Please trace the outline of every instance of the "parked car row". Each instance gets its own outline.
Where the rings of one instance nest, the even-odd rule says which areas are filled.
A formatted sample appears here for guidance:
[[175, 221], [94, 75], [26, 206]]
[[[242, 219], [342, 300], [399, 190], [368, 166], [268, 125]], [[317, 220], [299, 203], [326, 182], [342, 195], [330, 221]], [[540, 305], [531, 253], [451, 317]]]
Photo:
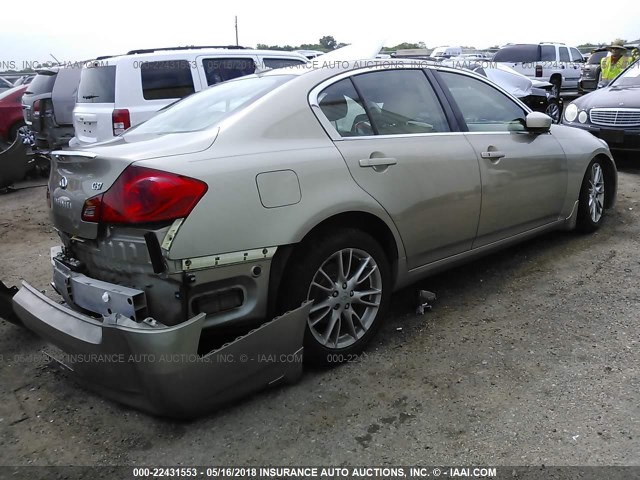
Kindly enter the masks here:
[[231, 46], [227, 47], [180, 47], [129, 51], [126, 55], [104, 57], [85, 63], [82, 68], [54, 67], [40, 70], [24, 95], [22, 105], [24, 121], [34, 133], [37, 149], [48, 151], [67, 146], [82, 146], [109, 140], [151, 117], [158, 111], [177, 100], [215, 84], [266, 69], [307, 63], [307, 58], [297, 53], [289, 52], [254, 50]]

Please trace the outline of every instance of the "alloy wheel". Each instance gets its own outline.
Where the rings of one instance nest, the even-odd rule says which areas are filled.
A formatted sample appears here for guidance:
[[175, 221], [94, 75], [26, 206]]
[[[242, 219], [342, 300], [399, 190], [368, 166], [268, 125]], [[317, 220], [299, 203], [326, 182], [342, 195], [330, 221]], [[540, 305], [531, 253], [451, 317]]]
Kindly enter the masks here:
[[371, 327], [379, 312], [382, 299], [382, 277], [377, 264], [372, 256], [363, 250], [352, 248], [347, 248], [335, 252], [320, 266], [314, 275], [306, 299], [314, 301], [308, 321], [311, 333], [320, 344], [329, 349], [342, 349], [352, 345], [364, 336]]
[[604, 184], [604, 177], [602, 168], [599, 163], [593, 163], [590, 173], [589, 182], [588, 202], [591, 219], [595, 223], [599, 222], [604, 210], [604, 199], [605, 195]]

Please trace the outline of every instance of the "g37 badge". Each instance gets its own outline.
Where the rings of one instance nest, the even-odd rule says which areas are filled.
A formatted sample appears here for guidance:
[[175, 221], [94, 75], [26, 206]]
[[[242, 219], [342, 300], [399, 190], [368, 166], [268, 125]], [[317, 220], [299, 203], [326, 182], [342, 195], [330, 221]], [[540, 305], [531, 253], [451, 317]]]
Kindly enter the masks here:
[[103, 186], [103, 182], [93, 182], [91, 186], [92, 190], [101, 190]]

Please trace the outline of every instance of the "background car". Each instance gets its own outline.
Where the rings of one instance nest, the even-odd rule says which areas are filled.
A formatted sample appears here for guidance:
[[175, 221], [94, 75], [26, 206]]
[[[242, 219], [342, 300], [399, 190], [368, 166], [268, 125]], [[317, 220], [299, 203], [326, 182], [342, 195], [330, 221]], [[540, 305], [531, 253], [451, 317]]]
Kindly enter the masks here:
[[584, 64], [581, 69], [581, 73], [578, 85], [578, 93], [583, 94], [597, 89], [600, 79], [601, 71], [600, 60], [608, 55], [608, 51], [606, 47], [593, 50]]
[[501, 63], [528, 77], [549, 82], [553, 85], [552, 94], [558, 98], [563, 91], [575, 91], [580, 77], [580, 67], [584, 62], [584, 58], [577, 48], [558, 43], [540, 43], [538, 44], [510, 44], [503, 47], [494, 54], [493, 61]]
[[0, 93], [1, 93], [14, 87], [15, 85], [10, 81], [2, 77], [0, 77]]
[[305, 57], [294, 52], [246, 49], [242, 47], [181, 47], [135, 50], [124, 55], [104, 58], [86, 64], [82, 70], [76, 105], [73, 112], [75, 136], [70, 143], [74, 146], [85, 146], [112, 139], [132, 127], [148, 119], [164, 107], [186, 96], [218, 83], [253, 73], [258, 70], [305, 64], [309, 60]]
[[74, 67], [68, 68], [53, 67], [38, 70], [34, 80], [28, 85], [22, 100], [23, 118], [34, 138], [34, 146], [35, 150], [48, 151], [67, 146], [74, 133], [72, 112], [75, 105], [77, 92], [81, 69]]
[[6, 144], [11, 144], [17, 137], [19, 129], [24, 126], [22, 114], [22, 109], [21, 98], [28, 87], [24, 85], [11, 88], [0, 94], [0, 140]]
[[564, 124], [586, 130], [607, 142], [612, 150], [640, 151], [640, 62], [636, 61], [611, 82], [607, 87], [602, 88], [578, 98], [566, 107], [563, 117]]

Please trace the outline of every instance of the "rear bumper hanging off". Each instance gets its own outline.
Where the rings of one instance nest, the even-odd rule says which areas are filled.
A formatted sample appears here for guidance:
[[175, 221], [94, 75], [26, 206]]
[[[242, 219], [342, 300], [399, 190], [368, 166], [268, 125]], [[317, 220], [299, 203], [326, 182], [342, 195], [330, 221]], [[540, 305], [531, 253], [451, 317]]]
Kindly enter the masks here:
[[199, 355], [198, 350], [205, 314], [200, 314], [182, 324], [168, 327], [151, 320], [138, 323], [116, 314], [104, 317], [102, 321], [72, 310], [51, 300], [24, 281], [22, 287], [13, 297], [13, 310], [24, 325], [65, 352], [63, 363], [74, 371], [81, 383], [107, 397], [142, 410], [161, 416], [185, 418], [204, 414], [247, 394], [275, 384], [296, 382], [302, 374], [303, 334], [312, 302], [307, 302], [300, 307], [270, 321], [229, 343], [204, 355]]

